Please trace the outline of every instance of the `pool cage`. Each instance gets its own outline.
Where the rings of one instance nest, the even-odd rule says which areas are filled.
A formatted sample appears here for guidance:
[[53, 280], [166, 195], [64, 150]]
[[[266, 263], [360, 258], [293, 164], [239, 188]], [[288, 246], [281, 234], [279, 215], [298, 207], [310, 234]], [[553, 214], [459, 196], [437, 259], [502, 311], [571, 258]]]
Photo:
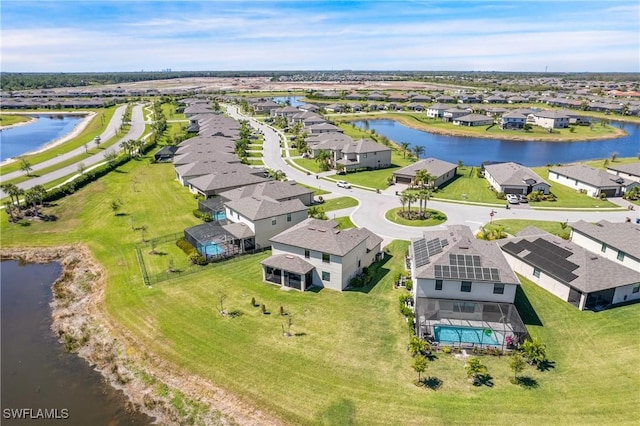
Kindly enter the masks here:
[[418, 336], [436, 345], [466, 348], [499, 348], [503, 350], [513, 349], [527, 337], [527, 330], [517, 311], [515, 305], [507, 303], [470, 301], [441, 299], [418, 298], [415, 306], [416, 324], [416, 332]]
[[211, 222], [185, 229], [184, 234], [187, 241], [209, 262], [220, 260], [235, 256], [255, 249], [254, 238], [238, 238], [224, 228], [224, 226], [216, 223]]
[[228, 201], [218, 196], [204, 200], [198, 202], [198, 210], [209, 217], [212, 221], [223, 225], [228, 223], [226, 218], [224, 202]]

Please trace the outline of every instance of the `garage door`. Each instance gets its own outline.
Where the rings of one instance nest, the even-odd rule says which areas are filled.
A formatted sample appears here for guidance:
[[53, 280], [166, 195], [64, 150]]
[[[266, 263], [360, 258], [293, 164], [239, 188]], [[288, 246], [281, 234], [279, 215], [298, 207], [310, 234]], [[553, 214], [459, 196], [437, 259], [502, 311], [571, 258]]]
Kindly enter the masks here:
[[395, 176], [395, 182], [397, 183], [406, 184], [410, 184], [412, 180], [410, 177]]
[[608, 197], [615, 197], [616, 195], [616, 189], [609, 189], [605, 190], [601, 190], [601, 193], [603, 193]]

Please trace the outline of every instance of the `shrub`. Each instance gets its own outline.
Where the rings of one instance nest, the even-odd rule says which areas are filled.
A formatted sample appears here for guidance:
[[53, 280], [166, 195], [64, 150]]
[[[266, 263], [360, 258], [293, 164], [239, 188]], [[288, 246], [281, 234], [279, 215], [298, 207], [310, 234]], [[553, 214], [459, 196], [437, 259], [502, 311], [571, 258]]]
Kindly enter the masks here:
[[192, 254], [190, 257], [190, 262], [193, 264], [200, 265], [204, 265], [207, 263], [206, 259], [203, 255], [199, 254]]
[[406, 281], [405, 282], [405, 286], [407, 290], [408, 291], [412, 291], [412, 287], [413, 285], [412, 280], [408, 280]]
[[176, 245], [187, 255], [189, 256], [197, 254], [197, 250], [183, 237], [176, 241]]

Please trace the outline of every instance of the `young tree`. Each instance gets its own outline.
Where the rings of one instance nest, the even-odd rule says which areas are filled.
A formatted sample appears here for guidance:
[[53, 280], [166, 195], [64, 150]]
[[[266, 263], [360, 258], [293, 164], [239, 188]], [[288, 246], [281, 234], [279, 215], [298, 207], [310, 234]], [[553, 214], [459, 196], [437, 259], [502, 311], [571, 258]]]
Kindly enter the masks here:
[[78, 163], [77, 168], [79, 174], [83, 175], [86, 170], [86, 166], [83, 162], [79, 162], [81, 163]]
[[121, 203], [119, 201], [115, 200], [113, 200], [110, 205], [111, 208], [115, 216], [117, 216], [119, 211], [121, 207]]
[[426, 354], [428, 350], [428, 344], [425, 340], [421, 339], [414, 335], [413, 335], [409, 341], [408, 348], [410, 353], [413, 357]]
[[403, 154], [403, 158], [406, 158], [406, 154], [409, 150], [410, 143], [408, 142], [400, 142], [400, 144]]
[[115, 162], [117, 158], [117, 154], [113, 150], [109, 150], [104, 153], [104, 157], [107, 162], [112, 165], [116, 163]]
[[20, 167], [21, 171], [23, 171], [29, 176], [31, 176], [30, 173], [33, 169], [32, 170], [31, 163], [25, 158], [21, 158], [21, 162]]
[[421, 373], [425, 372], [428, 366], [428, 361], [426, 357], [422, 355], [418, 355], [413, 358], [412, 368], [418, 373], [418, 383], [422, 382], [421, 381]]
[[315, 161], [319, 164], [320, 168], [322, 171], [326, 171], [330, 170], [331, 166], [330, 164], [331, 160], [331, 154], [329, 150], [320, 150], [316, 156]]
[[526, 365], [524, 360], [520, 353], [515, 351], [510, 355], [509, 365], [511, 369], [514, 373], [514, 379], [513, 377], [514, 383], [517, 379], [517, 375], [523, 371], [524, 371]]
[[541, 342], [538, 337], [534, 337], [531, 339], [527, 339], [522, 345], [522, 349], [526, 357], [532, 365], [539, 365], [547, 361], [546, 352], [546, 345]]
[[474, 380], [474, 383], [481, 376], [487, 375], [487, 366], [483, 365], [478, 357], [471, 357], [465, 367], [467, 373], [467, 377]]

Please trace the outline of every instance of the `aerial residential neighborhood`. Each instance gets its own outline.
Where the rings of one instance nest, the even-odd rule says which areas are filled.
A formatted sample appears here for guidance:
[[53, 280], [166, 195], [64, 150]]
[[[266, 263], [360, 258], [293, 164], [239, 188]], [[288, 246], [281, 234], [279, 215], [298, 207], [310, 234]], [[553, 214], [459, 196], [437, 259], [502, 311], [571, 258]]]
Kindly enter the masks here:
[[51, 2], [2, 2], [0, 96], [0, 243], [2, 424], [49, 423], [135, 425], [636, 425], [640, 380], [640, 250], [640, 141], [639, 5], [625, 0], [601, 2], [425, 2], [356, 0], [352, 2], [195, 1]]

